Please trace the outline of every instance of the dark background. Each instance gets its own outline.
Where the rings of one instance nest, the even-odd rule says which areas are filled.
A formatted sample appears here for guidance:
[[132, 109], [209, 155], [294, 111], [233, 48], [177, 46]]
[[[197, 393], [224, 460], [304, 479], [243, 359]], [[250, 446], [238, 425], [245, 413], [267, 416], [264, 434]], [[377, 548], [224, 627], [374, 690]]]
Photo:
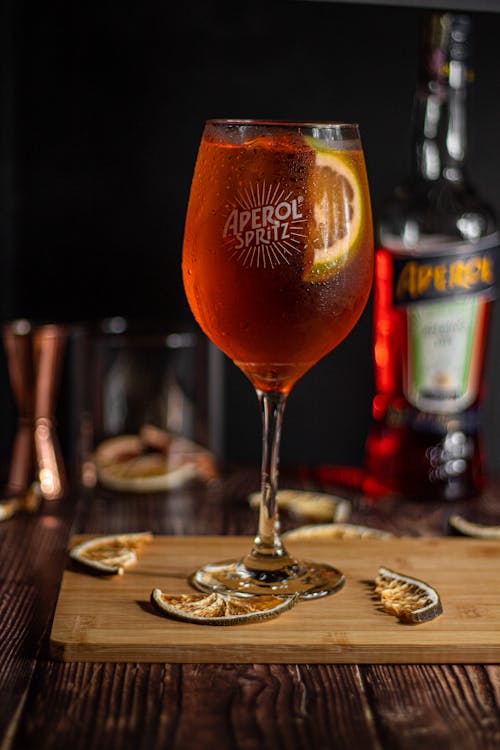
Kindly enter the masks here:
[[[180, 266], [183, 223], [192, 171], [204, 120], [216, 116], [359, 121], [368, 165], [375, 220], [383, 199], [409, 168], [409, 123], [416, 72], [418, 28], [421, 9], [287, 0], [186, 0], [182, 3], [120, 1], [44, 3], [4, 0], [0, 20], [0, 313], [3, 321], [19, 316], [68, 322], [96, 320], [112, 314], [154, 321], [169, 330], [192, 326], [181, 285]], [[289, 400], [283, 439], [282, 462], [361, 464], [369, 421], [372, 387], [370, 306], [352, 335], [299, 382]], [[469, 165], [473, 181], [500, 213], [498, 132], [500, 124], [500, 14], [475, 12], [477, 78], [473, 93]], [[255, 397], [246, 379], [228, 362], [214, 388], [219, 395], [214, 413], [219, 422], [219, 450], [234, 461], [256, 461], [260, 451], [260, 426]], [[496, 310], [489, 363], [486, 434], [491, 469], [500, 469], [500, 401], [498, 380], [500, 327]], [[11, 402], [3, 363], [0, 372], [0, 406], [7, 415]]]

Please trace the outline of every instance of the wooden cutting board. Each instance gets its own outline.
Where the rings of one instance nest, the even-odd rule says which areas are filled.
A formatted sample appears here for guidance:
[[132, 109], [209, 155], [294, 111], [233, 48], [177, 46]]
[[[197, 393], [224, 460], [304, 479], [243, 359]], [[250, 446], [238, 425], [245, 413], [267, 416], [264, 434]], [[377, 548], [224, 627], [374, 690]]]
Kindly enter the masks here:
[[[169, 619], [152, 608], [149, 601], [151, 590], [157, 587], [170, 594], [191, 592], [186, 577], [202, 563], [241, 556], [249, 550], [250, 540], [243, 537], [157, 537], [141, 549], [139, 562], [121, 576], [99, 577], [67, 567], [63, 579], [51, 634], [51, 650], [53, 657], [64, 661], [262, 663], [500, 663], [500, 542], [453, 538], [402, 538], [387, 540], [343, 540], [324, 542], [288, 542], [291, 554], [332, 564], [344, 571], [347, 581], [342, 591], [320, 600], [299, 602], [293, 609], [272, 620], [226, 627], [188, 624]], [[439, 618], [422, 625], [405, 625], [379, 608], [366, 581], [373, 581], [381, 564], [426, 581], [440, 592], [444, 612]]]

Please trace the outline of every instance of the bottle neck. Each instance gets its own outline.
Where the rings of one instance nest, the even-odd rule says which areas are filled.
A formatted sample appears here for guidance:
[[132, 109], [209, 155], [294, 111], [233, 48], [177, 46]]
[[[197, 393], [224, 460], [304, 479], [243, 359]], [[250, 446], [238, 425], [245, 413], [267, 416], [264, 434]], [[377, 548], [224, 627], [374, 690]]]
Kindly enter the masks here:
[[430, 181], [443, 179], [455, 182], [463, 180], [467, 145], [467, 110], [468, 84], [473, 78], [469, 67], [470, 37], [470, 18], [462, 15], [432, 13], [427, 19], [422, 31], [419, 82], [414, 102], [413, 125], [413, 166], [415, 177]]
[[[466, 84], [454, 86], [431, 80], [426, 87], [418, 89], [414, 105], [414, 160], [413, 169], [416, 177], [427, 180], [445, 179], [454, 182], [463, 180], [467, 145], [467, 93]], [[461, 64], [457, 62], [456, 78], [464, 78], [466, 74]]]

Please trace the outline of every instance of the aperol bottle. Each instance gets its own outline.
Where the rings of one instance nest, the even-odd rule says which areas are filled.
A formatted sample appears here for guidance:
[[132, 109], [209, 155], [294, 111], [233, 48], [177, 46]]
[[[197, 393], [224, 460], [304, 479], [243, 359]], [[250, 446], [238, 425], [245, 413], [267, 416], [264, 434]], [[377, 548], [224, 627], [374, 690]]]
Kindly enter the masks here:
[[374, 425], [366, 444], [367, 494], [395, 493], [419, 499], [462, 499], [480, 492], [484, 479], [480, 424], [484, 361], [499, 239], [493, 214], [470, 186], [465, 171], [468, 88], [473, 77], [470, 65], [470, 17], [462, 15], [430, 13], [423, 26], [420, 74], [414, 105], [413, 174], [409, 182], [397, 188], [385, 207], [379, 226], [380, 248], [376, 251], [374, 303], [374, 353], [376, 393], [373, 403]]

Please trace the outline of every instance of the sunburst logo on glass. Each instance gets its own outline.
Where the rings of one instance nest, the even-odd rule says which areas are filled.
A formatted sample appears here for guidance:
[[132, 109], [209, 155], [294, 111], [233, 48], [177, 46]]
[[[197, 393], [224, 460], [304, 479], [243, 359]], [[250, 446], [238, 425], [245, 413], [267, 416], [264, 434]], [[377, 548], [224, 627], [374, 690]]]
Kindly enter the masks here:
[[302, 210], [303, 196], [288, 192], [278, 183], [267, 185], [263, 182], [242, 188], [227, 206], [227, 216], [223, 231], [223, 239], [232, 257], [241, 262], [245, 267], [274, 268], [283, 263], [289, 263], [293, 255], [302, 251], [305, 236], [302, 225], [305, 220]]

